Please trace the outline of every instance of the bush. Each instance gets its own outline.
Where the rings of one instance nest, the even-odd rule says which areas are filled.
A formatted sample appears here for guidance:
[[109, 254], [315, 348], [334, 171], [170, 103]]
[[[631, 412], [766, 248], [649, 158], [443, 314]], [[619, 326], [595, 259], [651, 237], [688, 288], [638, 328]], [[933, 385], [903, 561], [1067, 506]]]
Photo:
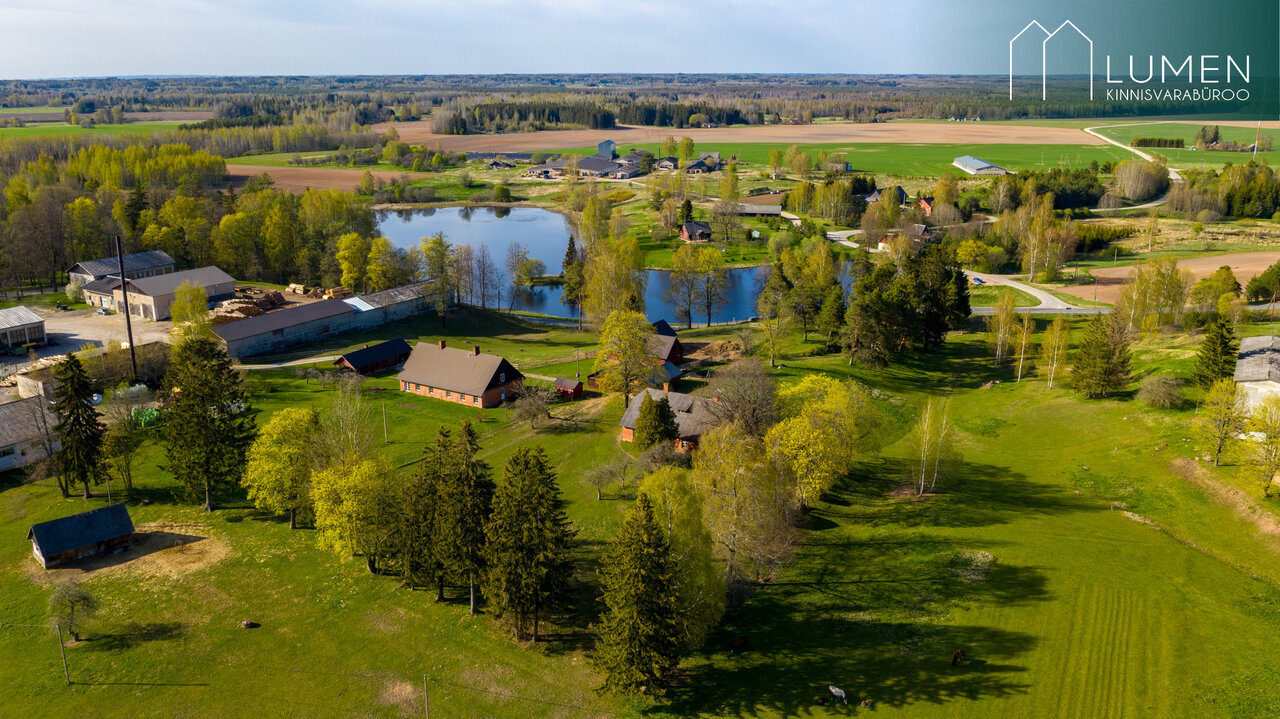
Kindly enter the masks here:
[[691, 467], [691, 455], [677, 451], [672, 444], [663, 443], [652, 446], [641, 454], [638, 461], [645, 471], [650, 473], [667, 466], [687, 469]]
[[1137, 394], [1137, 399], [1150, 407], [1160, 409], [1172, 409], [1180, 406], [1183, 400], [1180, 388], [1182, 381], [1176, 378], [1168, 375], [1153, 375], [1144, 380]]

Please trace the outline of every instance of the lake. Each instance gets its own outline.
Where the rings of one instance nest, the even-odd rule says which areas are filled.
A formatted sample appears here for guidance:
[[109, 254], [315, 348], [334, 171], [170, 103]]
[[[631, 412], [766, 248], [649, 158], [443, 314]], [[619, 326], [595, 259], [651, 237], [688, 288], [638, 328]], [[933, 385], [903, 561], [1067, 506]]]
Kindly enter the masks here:
[[[549, 273], [559, 274], [571, 228], [564, 215], [544, 209], [523, 207], [452, 207], [423, 210], [378, 213], [380, 231], [398, 247], [407, 248], [417, 246], [422, 238], [442, 231], [450, 243], [488, 247], [496, 263], [501, 266], [509, 246], [514, 243], [525, 246], [529, 257], [541, 260]], [[768, 268], [741, 268], [728, 270], [728, 301], [711, 318], [716, 322], [742, 320], [755, 315], [755, 306], [761, 278]], [[562, 292], [559, 286], [523, 288], [514, 292], [507, 282], [502, 305], [511, 309], [568, 318], [574, 315], [572, 308], [561, 301]], [[650, 269], [645, 292], [646, 314], [651, 321], [665, 319], [678, 327], [675, 309], [662, 298], [670, 280], [670, 272]], [[695, 310], [695, 322], [705, 322], [703, 315]]]

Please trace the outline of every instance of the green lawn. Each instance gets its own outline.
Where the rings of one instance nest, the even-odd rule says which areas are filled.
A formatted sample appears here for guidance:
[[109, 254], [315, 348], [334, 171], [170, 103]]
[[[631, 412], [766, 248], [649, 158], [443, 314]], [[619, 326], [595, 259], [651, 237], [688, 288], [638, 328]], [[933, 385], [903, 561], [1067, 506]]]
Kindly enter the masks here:
[[71, 302], [64, 291], [38, 294], [25, 294], [21, 299], [12, 294], [4, 299], [0, 299], [0, 309], [18, 306], [30, 306], [53, 307], [60, 302], [74, 309], [83, 309], [89, 307], [85, 302]]
[[[1132, 154], [1113, 146], [1079, 145], [960, 144], [858, 143], [800, 143], [800, 150], [816, 155], [821, 149], [831, 153], [843, 152], [855, 171], [883, 175], [906, 177], [934, 177], [949, 173], [963, 175], [950, 165], [957, 156], [973, 155], [1011, 170], [1038, 170], [1060, 166], [1085, 167], [1095, 160], [1100, 163], [1128, 159]], [[695, 147], [698, 152], [719, 151], [724, 159], [734, 155], [747, 165], [742, 171], [767, 171], [769, 151], [775, 147], [786, 148], [772, 143], [700, 143]], [[635, 148], [658, 153], [662, 147], [658, 144], [619, 145], [620, 153]], [[554, 152], [595, 153], [595, 147], [562, 149]]]
[[7, 114], [23, 114], [46, 113], [61, 113], [70, 108], [62, 106], [34, 106], [32, 107], [0, 107], [0, 115]]
[[991, 285], [970, 285], [969, 290], [971, 307], [978, 307], [994, 306], [1002, 295], [1013, 294], [1016, 307], [1032, 307], [1040, 304], [1039, 300], [1024, 292], [1011, 287]]
[[[777, 378], [788, 382], [813, 371], [859, 380], [871, 388], [882, 417], [880, 454], [869, 458], [807, 516], [792, 563], [729, 614], [702, 651], [687, 661], [687, 677], [662, 709], [600, 696], [582, 650], [592, 616], [595, 558], [616, 527], [631, 490], [610, 489], [602, 502], [579, 480], [584, 470], [617, 455], [616, 426], [622, 407], [617, 397], [556, 406], [557, 420], [537, 432], [507, 424], [504, 410], [487, 410], [480, 430], [485, 458], [496, 467], [522, 442], [543, 446], [553, 458], [580, 541], [576, 611], [555, 621], [550, 642], [517, 647], [488, 616], [469, 617], [457, 589], [444, 605], [315, 548], [312, 532], [260, 515], [235, 496], [211, 516], [175, 503], [157, 444], [149, 443], [139, 486], [149, 505], [131, 505], [135, 523], [168, 522], [165, 530], [203, 539], [160, 555], [136, 556], [86, 579], [105, 607], [87, 626], [88, 641], [67, 650], [74, 686], [63, 686], [57, 648], [47, 630], [18, 626], [0, 628], [0, 713], [37, 717], [417, 716], [422, 710], [421, 684], [426, 673], [432, 710], [449, 717], [519, 716], [806, 717], [862, 715], [853, 707], [818, 705], [830, 683], [887, 717], [1254, 717], [1280, 714], [1273, 647], [1280, 638], [1280, 542], [1260, 519], [1274, 517], [1277, 504], [1237, 478], [1234, 468], [1197, 468], [1188, 426], [1194, 409], [1148, 411], [1129, 396], [1089, 402], [1034, 375], [1014, 383], [1011, 367], [993, 368], [983, 333], [955, 333], [938, 355], [903, 358], [884, 369], [853, 368], [839, 355], [806, 356], [819, 344], [789, 337]], [[0, 576], [0, 622], [43, 624], [49, 581], [77, 570], [46, 573], [34, 566], [23, 537], [28, 524], [82, 509], [82, 499], [60, 500], [49, 482], [19, 485], [11, 473], [0, 482]], [[378, 450], [397, 465], [416, 459], [437, 428], [478, 416], [476, 410], [395, 392], [392, 375], [370, 379], [365, 391], [378, 421], [385, 406], [388, 442]], [[910, 423], [927, 396], [947, 397], [963, 461], [939, 494], [921, 499], [899, 491], [906, 469]], [[570, 330], [535, 331], [502, 318], [477, 316], [444, 334], [504, 354], [519, 351], [557, 371], [582, 336]], [[328, 406], [335, 391], [282, 370], [252, 372], [248, 380], [259, 421], [284, 406]], [[1178, 335], [1134, 346], [1136, 372], [1189, 373], [1196, 339]], [[729, 336], [726, 329], [685, 333], [689, 340]], [[961, 647], [970, 661], [952, 669], [950, 654]], [[436, 328], [424, 326], [400, 336], [437, 337]], [[727, 651], [734, 637], [747, 637], [748, 651]], [[985, 573], [972, 562], [983, 551], [993, 558]], [[256, 630], [239, 629], [242, 618], [261, 623]]]
[[87, 134], [108, 135], [119, 133], [140, 134], [163, 131], [176, 130], [181, 121], [156, 121], [119, 124], [108, 124], [98, 125], [92, 128], [85, 128], [60, 122], [38, 123], [31, 123], [23, 127], [0, 128], [0, 137], [9, 138], [54, 136]]

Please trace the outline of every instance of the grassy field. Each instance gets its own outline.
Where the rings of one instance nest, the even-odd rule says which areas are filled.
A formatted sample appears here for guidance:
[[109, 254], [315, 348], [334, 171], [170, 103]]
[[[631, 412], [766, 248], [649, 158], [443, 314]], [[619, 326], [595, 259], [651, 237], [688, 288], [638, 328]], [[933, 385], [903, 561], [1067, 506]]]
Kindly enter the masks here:
[[7, 138], [37, 137], [86, 134], [109, 135], [118, 133], [133, 134], [141, 134], [178, 129], [179, 121], [156, 121], [119, 124], [104, 124], [89, 128], [59, 122], [43, 123], [33, 123], [23, 127], [0, 128], [0, 137]]
[[1020, 290], [1011, 287], [990, 285], [969, 285], [970, 305], [974, 307], [994, 306], [1000, 297], [1006, 294], [1013, 294], [1016, 307], [1031, 307], [1040, 304], [1037, 299]]
[[34, 106], [32, 107], [0, 107], [0, 115], [9, 114], [24, 114], [47, 113], [61, 113], [70, 108], [62, 106]]
[[[832, 153], [843, 152], [855, 171], [883, 175], [906, 177], [934, 177], [949, 173], [961, 175], [951, 164], [957, 156], [973, 155], [1011, 170], [1035, 170], [1056, 167], [1061, 163], [1069, 167], [1085, 167], [1095, 160], [1100, 163], [1128, 159], [1131, 154], [1113, 146], [1068, 145], [966, 144], [845, 143], [798, 144], [800, 150], [815, 155], [822, 150]], [[699, 152], [719, 151], [725, 160], [732, 155], [748, 165], [743, 171], [767, 170], [769, 151], [778, 145], [766, 143], [699, 143], [695, 149]], [[657, 153], [662, 149], [657, 143], [619, 146], [619, 153], [635, 148]], [[556, 152], [595, 153], [595, 147], [563, 149]]]
[[[1171, 166], [1182, 169], [1195, 168], [1219, 169], [1227, 162], [1246, 163], [1254, 157], [1253, 153], [1245, 152], [1205, 151], [1165, 148], [1147, 148], [1138, 148], [1150, 154], [1157, 153], [1166, 157]], [[1195, 135], [1203, 125], [1195, 123], [1153, 123], [1145, 125], [1120, 126], [1111, 128], [1100, 128], [1097, 132], [1127, 145], [1136, 137], [1181, 138], [1189, 145], [1194, 144]], [[1220, 134], [1223, 140], [1238, 142], [1247, 145], [1253, 143], [1257, 132], [1256, 128], [1229, 126], [1219, 126]], [[1264, 158], [1273, 165], [1280, 160], [1280, 148], [1256, 153], [1259, 160]], [[1280, 131], [1272, 129], [1263, 129], [1261, 134], [1269, 134], [1275, 139], [1280, 138]]]
[[[157, 444], [148, 443], [140, 495], [152, 503], [130, 507], [136, 522], [167, 522], [167, 530], [201, 540], [94, 572], [86, 581], [104, 599], [105, 611], [87, 624], [87, 641], [67, 649], [74, 685], [63, 687], [56, 645], [47, 630], [15, 626], [0, 629], [0, 709], [32, 717], [229, 717], [271, 715], [394, 717], [420, 714], [425, 673], [433, 709], [443, 716], [746, 716], [753, 717], [848, 716], [856, 709], [818, 705], [830, 683], [889, 717], [1254, 717], [1280, 713], [1273, 646], [1280, 637], [1280, 543], [1273, 525], [1276, 506], [1227, 467], [1215, 471], [1195, 464], [1188, 426], [1194, 409], [1149, 411], [1125, 395], [1091, 402], [1035, 377], [1014, 383], [1010, 367], [993, 368], [982, 333], [955, 333], [939, 355], [906, 358], [883, 369], [851, 368], [840, 355], [811, 355], [818, 343], [789, 338], [777, 378], [787, 382], [814, 372], [855, 379], [870, 387], [882, 416], [882, 447], [810, 513], [793, 562], [725, 618], [665, 708], [649, 708], [592, 693], [599, 680], [586, 666], [583, 631], [595, 614], [592, 558], [614, 530], [631, 490], [611, 489], [602, 502], [579, 479], [583, 470], [620, 452], [614, 436], [622, 404], [614, 397], [557, 406], [558, 420], [536, 432], [506, 423], [504, 411], [487, 411], [480, 429], [485, 456], [496, 467], [522, 441], [548, 449], [581, 540], [577, 610], [555, 621], [550, 642], [518, 647], [486, 616], [470, 618], [456, 589], [444, 605], [316, 549], [311, 533], [259, 514], [235, 496], [211, 516], [175, 503]], [[10, 474], [0, 489], [0, 611], [0, 619], [17, 624], [43, 624], [49, 582], [77, 571], [40, 572], [22, 538], [29, 523], [81, 510], [84, 500], [61, 500], [48, 482], [21, 484]], [[919, 406], [929, 395], [947, 398], [964, 461], [940, 494], [920, 499], [900, 491], [909, 452], [906, 436]], [[438, 427], [476, 416], [475, 410], [395, 393], [386, 375], [366, 385], [374, 407], [386, 406], [388, 441], [380, 450], [396, 464], [413, 460]], [[464, 343], [484, 331], [483, 348], [551, 361], [588, 336], [476, 317], [446, 332]], [[259, 420], [288, 405], [328, 406], [334, 391], [280, 369], [249, 374]], [[1136, 371], [1188, 374], [1197, 338], [1177, 334], [1134, 346]], [[436, 322], [428, 321], [403, 336], [437, 336]], [[728, 652], [731, 637], [748, 637], [749, 651]], [[690, 338], [728, 337], [728, 329], [689, 333]], [[970, 661], [952, 669], [950, 654], [961, 647]], [[262, 624], [252, 631], [235, 626], [243, 618]], [[1063, 430], [1058, 441], [1045, 442], [1044, 431]]]
[[59, 291], [39, 294], [25, 294], [22, 298], [12, 295], [4, 299], [0, 299], [0, 309], [18, 306], [28, 306], [53, 307], [59, 303], [65, 304], [73, 309], [83, 309], [89, 307], [85, 302], [71, 302], [65, 292]]

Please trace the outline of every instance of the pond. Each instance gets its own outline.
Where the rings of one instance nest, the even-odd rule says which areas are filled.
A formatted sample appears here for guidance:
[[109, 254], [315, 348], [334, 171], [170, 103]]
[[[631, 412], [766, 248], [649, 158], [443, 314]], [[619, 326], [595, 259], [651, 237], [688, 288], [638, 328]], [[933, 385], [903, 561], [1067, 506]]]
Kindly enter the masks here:
[[[549, 273], [559, 274], [571, 228], [566, 218], [558, 213], [540, 208], [472, 207], [451, 207], [423, 210], [379, 213], [380, 232], [398, 247], [407, 248], [417, 246], [423, 237], [442, 231], [449, 242], [473, 247], [486, 246], [500, 267], [511, 243], [524, 245], [529, 257], [541, 260]], [[728, 271], [728, 301], [713, 314], [712, 321], [719, 322], [742, 320], [755, 315], [755, 305], [761, 279], [768, 268], [736, 268]], [[560, 286], [525, 288], [514, 291], [507, 282], [503, 297], [504, 308], [569, 318], [575, 315], [573, 309], [561, 301], [562, 293]], [[664, 300], [663, 293], [670, 281], [670, 272], [650, 269], [645, 292], [646, 314], [651, 321], [665, 319], [678, 327], [675, 308]], [[695, 310], [695, 322], [705, 322], [705, 316]]]

